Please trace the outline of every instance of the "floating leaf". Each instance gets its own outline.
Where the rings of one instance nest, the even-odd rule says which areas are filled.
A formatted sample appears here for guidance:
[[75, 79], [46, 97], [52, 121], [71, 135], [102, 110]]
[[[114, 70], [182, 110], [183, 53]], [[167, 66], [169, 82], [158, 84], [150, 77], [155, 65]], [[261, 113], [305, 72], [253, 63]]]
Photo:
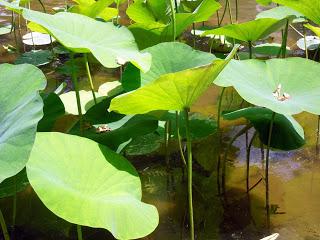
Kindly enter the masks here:
[[15, 60], [15, 64], [22, 64], [26, 63], [31, 64], [37, 66], [42, 66], [47, 64], [51, 62], [53, 58], [53, 55], [51, 51], [47, 50], [31, 50], [30, 52], [26, 52], [24, 53], [19, 57]]
[[105, 67], [112, 68], [118, 67], [126, 62], [130, 61], [136, 66], [144, 71], [148, 70], [150, 66], [151, 58], [149, 54], [139, 52], [135, 43], [134, 38], [130, 32], [126, 27], [117, 27], [110, 23], [101, 22], [82, 15], [65, 12], [56, 13], [55, 15], [51, 15], [30, 10], [24, 9], [23, 12], [23, 16], [28, 20], [36, 23], [42, 26], [62, 44], [69, 49], [75, 52], [82, 53], [86, 53], [91, 52]]
[[1, 26], [0, 29], [0, 35], [4, 35], [10, 33], [12, 29], [12, 26], [11, 25], [7, 25], [5, 26]]
[[155, 46], [148, 48], [143, 51], [148, 52], [152, 55], [152, 62], [151, 67], [149, 71], [145, 73], [140, 73], [138, 69], [134, 69], [134, 66], [130, 65], [126, 68], [123, 74], [122, 84], [126, 92], [127, 91], [131, 91], [147, 84], [155, 80], [164, 74], [173, 73], [192, 68], [201, 66], [206, 65], [212, 62], [216, 57], [212, 54], [195, 50], [186, 44], [170, 42], [171, 43], [161, 43]]
[[262, 18], [264, 19], [259, 19], [243, 23], [226, 25], [222, 27], [204, 32], [203, 36], [214, 34], [215, 35], [223, 35], [243, 41], [248, 42], [253, 42], [266, 37], [272, 33], [278, 31], [286, 25], [287, 19], [280, 20], [269, 18]]
[[[292, 150], [297, 149], [301, 147], [305, 144], [303, 128], [299, 124], [292, 116], [287, 116], [280, 114], [276, 114], [275, 116], [270, 146], [277, 149], [284, 150]], [[245, 118], [251, 122], [255, 128], [259, 133], [259, 137], [266, 146], [268, 144], [269, 130], [273, 112], [267, 108], [255, 107], [250, 107], [252, 108], [247, 108], [228, 113], [223, 114], [223, 117], [228, 120], [234, 120], [240, 118]]]
[[19, 172], [24, 168], [27, 161], [34, 142], [35, 135], [38, 121], [42, 118], [43, 115], [42, 110], [43, 104], [40, 96], [38, 92], [44, 89], [46, 84], [46, 79], [42, 72], [34, 66], [26, 64], [20, 65], [0, 64], [0, 91], [1, 95], [0, 104], [0, 174], [0, 183], [7, 178], [13, 176]]
[[[263, 43], [265, 44], [260, 44], [255, 46], [254, 48], [254, 52], [257, 54], [273, 56], [277, 56], [281, 50], [282, 46], [281, 44], [275, 43]], [[286, 47], [287, 49], [287, 53], [290, 53], [291, 51], [290, 47]]]
[[[126, 159], [107, 148], [88, 139], [75, 136], [58, 133], [38, 133], [36, 139], [35, 144], [27, 164], [27, 172], [30, 183], [41, 200], [47, 208], [58, 216], [72, 223], [80, 225], [98, 228], [104, 228], [110, 231], [116, 239], [135, 239], [143, 237], [149, 234], [155, 229], [158, 224], [158, 213], [155, 207], [141, 202], [141, 183], [138, 175], [135, 169]], [[51, 151], [56, 148], [59, 151]]]
[[286, 115], [293, 115], [304, 111], [320, 115], [320, 64], [313, 61], [301, 58], [288, 58], [286, 59], [273, 59], [265, 61], [259, 60], [231, 61], [230, 63], [219, 76], [215, 83], [220, 86], [233, 86], [242, 98], [252, 104], [268, 108], [274, 112]]
[[26, 34], [22, 37], [22, 39], [23, 43], [30, 46], [39, 46], [48, 45], [55, 41], [55, 39], [48, 34], [37, 32], [31, 32]]
[[305, 50], [306, 46], [308, 50], [315, 50], [319, 48], [320, 42], [320, 38], [316, 36], [306, 36], [306, 42], [304, 38], [300, 38], [297, 42], [297, 45], [300, 49]]

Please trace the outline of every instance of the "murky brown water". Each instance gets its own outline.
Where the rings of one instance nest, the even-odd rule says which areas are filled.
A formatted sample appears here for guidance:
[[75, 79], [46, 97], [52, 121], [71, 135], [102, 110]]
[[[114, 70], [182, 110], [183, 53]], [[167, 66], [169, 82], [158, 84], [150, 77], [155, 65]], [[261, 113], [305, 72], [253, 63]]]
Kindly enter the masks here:
[[[271, 152], [270, 201], [273, 211], [271, 218], [271, 231], [280, 233], [279, 240], [315, 240], [320, 238], [320, 158], [316, 153], [317, 117], [309, 114], [299, 114], [296, 119], [304, 126], [307, 144], [303, 149], [287, 152]], [[245, 165], [246, 151], [244, 137], [240, 137], [235, 143], [229, 155], [229, 162], [227, 170], [227, 193], [224, 198], [218, 197], [215, 172], [211, 175], [195, 166], [194, 177], [194, 188], [195, 222], [197, 239], [205, 240], [228, 239], [258, 240], [267, 234], [264, 196], [265, 187], [262, 182], [250, 192], [250, 197], [246, 194]], [[180, 168], [175, 168], [172, 174], [167, 173], [161, 156], [154, 156], [148, 159], [136, 157], [133, 159], [137, 166], [143, 183], [144, 201], [156, 205], [160, 214], [160, 224], [154, 233], [143, 239], [188, 239], [187, 219], [186, 184], [183, 178]], [[30, 187], [25, 191], [18, 194], [18, 208], [16, 234], [16, 239], [76, 239], [76, 231], [74, 226], [58, 218], [48, 211], [33, 192]], [[217, 110], [216, 104], [220, 93], [219, 87], [211, 87], [193, 107], [192, 111], [200, 112], [215, 118]], [[213, 149], [215, 136], [211, 137], [195, 143], [194, 153], [197, 160], [208, 163], [208, 168], [216, 169], [216, 154]], [[263, 10], [256, 5], [255, 0], [239, 0], [239, 22], [255, 19], [256, 12]], [[260, 151], [259, 147], [252, 147], [250, 184], [255, 184], [263, 174], [263, 165], [261, 161]], [[112, 239], [106, 231], [84, 228], [84, 239]], [[222, 121], [225, 142], [236, 133], [239, 128], [234, 122]], [[95, 73], [96, 87], [101, 83], [115, 79], [117, 76], [98, 69]], [[0, 202], [9, 226], [11, 221], [11, 198], [0, 200]], [[16, 55], [7, 53], [0, 47], [0, 62], [13, 62]], [[49, 68], [43, 68], [49, 79], [49, 88], [54, 88], [57, 75]], [[239, 99], [231, 100], [231, 90], [223, 104], [223, 108], [227, 109], [233, 105], [240, 104]], [[64, 4], [64, 1], [58, 1], [46, 0], [45, 4], [47, 9]], [[0, 36], [0, 44], [14, 43], [11, 36]], [[289, 46], [294, 47], [297, 36], [294, 32], [290, 32]], [[9, 21], [10, 15], [1, 10], [0, 23]], [[40, 6], [34, 2], [31, 8], [40, 10]], [[281, 36], [275, 33], [274, 38], [278, 42]], [[215, 24], [217, 18], [213, 17], [209, 24]], [[173, 155], [172, 162], [177, 161]]]

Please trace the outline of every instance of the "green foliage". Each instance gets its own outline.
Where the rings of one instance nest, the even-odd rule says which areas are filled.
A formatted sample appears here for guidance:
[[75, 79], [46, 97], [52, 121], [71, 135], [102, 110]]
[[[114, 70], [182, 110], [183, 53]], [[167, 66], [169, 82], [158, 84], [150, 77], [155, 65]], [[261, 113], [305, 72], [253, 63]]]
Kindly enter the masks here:
[[227, 25], [216, 29], [205, 31], [201, 36], [212, 35], [223, 35], [239, 40], [247, 42], [253, 42], [264, 38], [268, 36], [272, 33], [278, 31], [286, 25], [287, 19], [280, 20], [269, 18], [263, 18], [243, 23]]
[[[151, 233], [158, 226], [158, 213], [156, 207], [141, 202], [141, 183], [138, 175], [135, 169], [126, 159], [105, 147], [85, 138], [58, 133], [38, 133], [36, 139], [35, 144], [27, 164], [27, 174], [31, 185], [43, 203], [54, 213], [60, 217], [72, 223], [98, 228], [104, 228], [110, 231], [116, 239], [134, 239], [143, 237]], [[52, 149], [57, 149], [57, 151], [52, 151]]]
[[15, 64], [25, 64], [23, 63], [31, 64], [37, 66], [42, 66], [47, 64], [51, 62], [53, 58], [53, 55], [51, 51], [47, 50], [33, 50], [29, 52], [26, 52], [21, 55], [15, 60]]
[[[304, 132], [302, 128], [296, 120], [291, 116], [287, 116], [280, 114], [276, 114], [275, 116], [270, 146], [273, 148], [283, 150], [293, 150], [299, 148], [305, 144], [304, 137]], [[273, 112], [267, 108], [255, 107], [250, 107], [252, 108], [247, 108], [228, 113], [223, 114], [223, 117], [228, 120], [234, 120], [240, 118], [245, 118], [249, 120], [253, 125], [258, 132], [260, 140], [266, 145], [268, 144], [269, 129], [272, 116]]]
[[254, 105], [265, 107], [277, 113], [288, 115], [297, 114], [304, 111], [319, 115], [320, 113], [320, 95], [318, 94], [320, 90], [320, 64], [313, 61], [301, 58], [288, 58], [286, 59], [273, 59], [265, 61], [258, 60], [232, 61], [230, 63], [219, 76], [215, 83], [220, 86], [233, 86], [242, 98]]
[[260, 12], [256, 17], [256, 19], [267, 18], [271, 18], [280, 20], [285, 18], [289, 18], [294, 23], [300, 22], [304, 22], [305, 21], [304, 16], [300, 13], [288, 7], [284, 6], [280, 6], [264, 11]]
[[44, 90], [46, 83], [46, 79], [42, 72], [34, 66], [26, 64], [20, 65], [0, 64], [0, 93], [1, 97], [0, 102], [0, 163], [0, 183], [7, 178], [15, 175], [23, 169], [27, 161], [34, 142], [35, 135], [38, 122], [43, 116], [42, 110], [43, 104], [42, 100], [39, 94], [39, 90]]

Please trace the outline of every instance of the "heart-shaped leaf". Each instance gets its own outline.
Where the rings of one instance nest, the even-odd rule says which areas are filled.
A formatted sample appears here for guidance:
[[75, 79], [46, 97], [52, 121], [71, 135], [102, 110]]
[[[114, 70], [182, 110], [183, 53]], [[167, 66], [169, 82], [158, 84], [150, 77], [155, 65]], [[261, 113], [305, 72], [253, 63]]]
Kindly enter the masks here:
[[58, 133], [38, 133], [36, 139], [34, 147], [27, 165], [27, 173], [30, 183], [41, 200], [45, 204], [47, 208], [60, 217], [70, 222], [75, 224], [98, 228], [105, 228], [111, 232], [116, 239], [135, 239], [143, 237], [151, 233], [158, 226], [158, 213], [156, 207], [141, 202], [141, 183], [138, 174], [134, 168], [126, 159], [112, 151], [106, 147], [88, 139], [70, 135]]

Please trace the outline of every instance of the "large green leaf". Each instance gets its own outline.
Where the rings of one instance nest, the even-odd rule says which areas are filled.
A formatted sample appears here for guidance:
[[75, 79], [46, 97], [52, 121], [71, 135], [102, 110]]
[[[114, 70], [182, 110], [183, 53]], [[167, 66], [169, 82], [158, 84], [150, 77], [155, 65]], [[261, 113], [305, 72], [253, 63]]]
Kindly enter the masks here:
[[216, 57], [212, 54], [195, 50], [186, 44], [174, 42], [168, 43], [161, 43], [155, 46], [154, 46], [144, 50], [152, 55], [152, 62], [151, 67], [149, 71], [145, 73], [140, 73], [139, 69], [138, 69], [131, 65], [128, 65], [123, 74], [122, 85], [126, 91], [130, 91], [136, 89], [149, 83], [155, 80], [164, 74], [173, 73], [192, 68], [201, 66], [206, 65], [212, 62]]
[[[285, 59], [273, 59], [265, 61], [259, 60], [231, 61], [230, 63], [219, 76], [215, 83], [220, 86], [232, 86], [236, 89], [240, 96], [250, 103], [259, 106], [265, 107], [275, 112], [286, 115], [291, 115], [306, 111], [315, 114], [320, 115], [320, 64], [313, 61], [301, 58], [289, 58]], [[275, 91], [280, 87], [279, 96]]]
[[58, 133], [38, 133], [36, 139], [35, 144], [27, 164], [27, 173], [30, 183], [41, 200], [45, 204], [47, 208], [60, 217], [72, 223], [98, 228], [104, 228], [108, 230], [118, 239], [134, 239], [143, 237], [151, 233], [158, 226], [158, 213], [155, 207], [141, 202], [141, 183], [138, 175], [135, 169], [126, 159], [107, 148], [88, 139], [75, 136]]
[[114, 8], [106, 7], [113, 3], [113, 0], [97, 0], [99, 1], [91, 0], [73, 0], [79, 5], [76, 5], [70, 8], [69, 11], [74, 13], [78, 13], [92, 18], [101, 18], [106, 21], [107, 21], [117, 16], [118, 12], [118, 10]]
[[0, 183], [7, 178], [13, 176], [19, 172], [24, 168], [29, 156], [31, 149], [33, 145], [38, 121], [43, 117], [42, 109], [43, 105], [42, 100], [38, 92], [46, 87], [46, 79], [42, 72], [37, 68], [35, 66], [26, 64], [20, 65], [0, 64], [0, 93], [1, 97], [0, 102], [0, 172]]
[[[131, 4], [127, 11], [127, 15], [136, 23], [128, 27], [134, 35], [140, 49], [143, 49], [157, 44], [161, 42], [172, 41], [173, 37], [173, 22], [171, 19], [171, 13], [169, 1], [150, 0], [146, 1], [139, 0]], [[202, 0], [197, 2], [197, 7], [189, 12], [176, 13], [176, 36], [181, 35], [188, 26], [195, 22], [199, 22], [208, 20], [208, 18], [222, 6], [214, 0]]]
[[280, 20], [269, 18], [263, 18], [243, 23], [227, 25], [216, 29], [206, 31], [202, 34], [203, 36], [210, 35], [223, 35], [243, 41], [248, 42], [253, 42], [266, 37], [272, 33], [278, 31], [286, 25], [287, 19]]
[[271, 18], [280, 20], [286, 18], [290, 18], [294, 23], [301, 22], [305, 21], [304, 16], [300, 13], [288, 7], [284, 6], [280, 6], [264, 11], [260, 12], [256, 17], [256, 19], [267, 18]]
[[134, 38], [130, 31], [125, 27], [117, 27], [110, 23], [101, 22], [82, 15], [65, 12], [60, 12], [54, 15], [51, 15], [30, 10], [24, 9], [23, 12], [23, 16], [28, 20], [36, 23], [44, 27], [57, 40], [66, 47], [75, 52], [82, 53], [86, 53], [90, 52], [106, 67], [111, 68], [115, 68], [129, 61], [139, 68], [146, 72], [149, 68], [151, 63], [151, 56], [147, 53], [140, 53], [137, 48]]
[[235, 49], [226, 60], [214, 60], [213, 63], [208, 65], [189, 69], [178, 72], [162, 75], [156, 80], [134, 91], [119, 96], [111, 100], [110, 111], [115, 111], [124, 114], [141, 114], [157, 110], [183, 110], [190, 107], [204, 92], [208, 88], [234, 55], [235, 53]]
[[[283, 150], [291, 150], [299, 148], [305, 144], [304, 137], [304, 133], [303, 129], [295, 119], [291, 116], [287, 116], [280, 114], [275, 115], [270, 147]], [[228, 120], [234, 120], [240, 118], [246, 118], [253, 124], [255, 128], [259, 133], [259, 137], [266, 146], [268, 143], [269, 129], [272, 117], [273, 112], [267, 108], [255, 107], [250, 107], [252, 108], [247, 108], [228, 113], [223, 114], [223, 117]]]
[[304, 15], [311, 20], [317, 24], [320, 24], [320, 1], [316, 0], [273, 0], [273, 2], [287, 6], [299, 12]]

